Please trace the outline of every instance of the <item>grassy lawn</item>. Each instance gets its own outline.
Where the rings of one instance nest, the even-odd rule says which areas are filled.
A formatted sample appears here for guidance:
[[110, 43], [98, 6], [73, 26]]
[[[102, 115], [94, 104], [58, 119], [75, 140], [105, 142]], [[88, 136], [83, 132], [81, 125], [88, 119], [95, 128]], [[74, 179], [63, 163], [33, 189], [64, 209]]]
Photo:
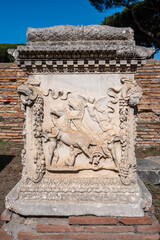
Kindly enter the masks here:
[[[21, 162], [21, 157], [20, 157], [23, 146], [22, 144], [18, 144], [13, 142], [5, 142], [1, 140], [0, 143], [0, 180], [1, 178], [0, 187], [0, 214], [2, 213], [5, 207], [4, 205], [5, 199], [5, 197], [7, 194], [21, 178], [22, 167]], [[153, 198], [153, 204], [155, 208], [155, 214], [160, 223], [160, 185], [152, 185], [146, 182], [145, 183], [145, 184], [151, 193]], [[136, 149], [136, 156], [140, 158], [140, 157], [155, 156], [160, 156], [160, 150], [159, 148], [151, 147], [151, 148], [146, 150], [140, 149]], [[1, 220], [0, 225], [2, 225], [2, 221]]]

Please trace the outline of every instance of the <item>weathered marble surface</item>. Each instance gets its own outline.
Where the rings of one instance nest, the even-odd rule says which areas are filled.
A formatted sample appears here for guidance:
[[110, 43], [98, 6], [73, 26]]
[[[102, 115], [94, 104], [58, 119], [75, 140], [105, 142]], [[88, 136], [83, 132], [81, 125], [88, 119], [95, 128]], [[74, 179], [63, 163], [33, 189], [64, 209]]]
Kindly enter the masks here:
[[[69, 73], [71, 70], [71, 66], [75, 64], [71, 63], [72, 62], [82, 60], [75, 65], [81, 66], [81, 69], [74, 65], [74, 71], [78, 72], [87, 71], [87, 66], [84, 65], [83, 61], [85, 58], [85, 65], [87, 64], [92, 66], [89, 71], [99, 71], [98, 67], [100, 64], [100, 72], [125, 71], [130, 67], [131, 67], [129, 71], [135, 70], [135, 65], [139, 66], [143, 65], [143, 60], [151, 56], [154, 52], [154, 48], [147, 48], [135, 45], [134, 36], [134, 31], [130, 28], [118, 28], [107, 26], [96, 25], [82, 26], [60, 25], [47, 28], [40, 28], [36, 29], [32, 28], [28, 28], [27, 35], [27, 42], [26, 46], [18, 46], [16, 50], [8, 52], [15, 57], [17, 63], [26, 71], [30, 73], [36, 73], [34, 68], [41, 65], [43, 73], [57, 71], [57, 67], [55, 65], [63, 66], [64, 70], [66, 69], [66, 65], [70, 65]], [[70, 59], [70, 63], [64, 63], [63, 61], [66, 61]], [[93, 63], [96, 59], [98, 66]], [[82, 66], [86, 69], [82, 71]], [[88, 60], [92, 61], [91, 65]], [[61, 64], [56, 61], [61, 61]], [[117, 65], [116, 69], [113, 68]]]
[[152, 157], [144, 158], [145, 159], [139, 158], [137, 160], [137, 172], [141, 179], [145, 179], [152, 184], [156, 184], [154, 185], [160, 184], [160, 156], [153, 157], [152, 155]]
[[65, 41], [94, 40], [133, 40], [134, 38], [134, 33], [132, 29], [130, 28], [117, 28], [108, 26], [96, 25], [79, 26], [65, 25], [58, 25], [60, 26], [55, 26], [47, 28], [28, 28], [27, 35], [27, 42], [29, 43], [38, 41], [39, 42], [44, 41], [42, 42], [53, 41]]
[[[78, 27], [68, 26], [59, 26], [54, 28], [33, 30], [28, 30], [28, 43], [26, 47], [18, 47], [16, 58], [22, 68], [24, 67], [29, 74], [28, 81], [19, 87], [18, 91], [26, 118], [24, 126], [24, 148], [22, 152], [22, 160], [23, 168], [22, 179], [6, 198], [6, 207], [22, 215], [80, 215], [91, 214], [99, 216], [143, 216], [143, 209], [147, 210], [151, 206], [151, 201], [141, 184], [137, 182], [136, 162], [134, 150], [135, 132], [135, 118], [136, 106], [142, 95], [142, 91], [133, 78], [137, 66], [142, 63], [146, 56], [150, 55], [152, 50], [144, 49], [142, 55], [134, 43], [132, 29], [111, 29], [107, 27], [95, 26]], [[114, 40], [114, 50], [105, 47], [104, 40], [110, 46], [110, 40]], [[131, 48], [127, 49], [131, 45], [139, 55], [131, 53]], [[127, 43], [125, 47], [121, 42], [125, 37]], [[65, 48], [63, 40], [67, 42], [68, 48]], [[91, 46], [86, 44], [88, 40], [92, 42]], [[130, 59], [133, 54], [134, 58]]]

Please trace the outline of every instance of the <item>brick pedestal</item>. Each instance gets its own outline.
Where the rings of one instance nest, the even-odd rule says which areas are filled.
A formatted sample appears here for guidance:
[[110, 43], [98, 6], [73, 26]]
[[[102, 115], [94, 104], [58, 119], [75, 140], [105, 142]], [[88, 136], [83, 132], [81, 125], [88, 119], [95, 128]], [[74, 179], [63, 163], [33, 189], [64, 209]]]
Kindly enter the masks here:
[[0, 231], [0, 240], [20, 240], [43, 239], [45, 240], [50, 239], [97, 239], [130, 240], [158, 240], [159, 238], [160, 225], [152, 212], [151, 212], [146, 216], [139, 218], [129, 218], [127, 217], [123, 218], [86, 216], [68, 217], [57, 217], [49, 218], [45, 217], [33, 218], [32, 217], [24, 218], [6, 211], [2, 214], [1, 219], [5, 221], [4, 225]]

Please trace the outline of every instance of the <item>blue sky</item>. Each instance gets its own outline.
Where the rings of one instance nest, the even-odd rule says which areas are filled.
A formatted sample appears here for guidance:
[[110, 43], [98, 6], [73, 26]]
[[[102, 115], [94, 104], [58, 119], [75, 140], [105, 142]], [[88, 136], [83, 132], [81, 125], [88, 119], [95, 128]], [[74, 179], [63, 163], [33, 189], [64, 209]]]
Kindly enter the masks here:
[[[121, 10], [119, 9], [112, 9], [108, 11], [101, 13], [96, 10], [90, 3], [88, 0], [29, 0], [25, 1], [19, 0], [7, 0], [1, 1], [0, 8], [1, 6], [0, 22], [0, 43], [26, 43], [26, 32], [28, 27], [32, 27], [39, 28], [65, 24], [74, 25], [81, 25], [100, 24], [106, 15], [107, 16]], [[160, 53], [155, 57], [160, 59]]]

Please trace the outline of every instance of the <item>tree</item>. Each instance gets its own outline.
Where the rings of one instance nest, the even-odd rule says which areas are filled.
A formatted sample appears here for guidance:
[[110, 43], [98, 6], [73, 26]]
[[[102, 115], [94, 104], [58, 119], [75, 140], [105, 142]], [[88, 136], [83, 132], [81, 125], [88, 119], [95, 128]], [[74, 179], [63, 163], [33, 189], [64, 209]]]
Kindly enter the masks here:
[[0, 62], [14, 62], [14, 58], [8, 54], [8, 49], [16, 49], [18, 45], [25, 45], [23, 44], [9, 44], [3, 43], [5, 44], [0, 44]]
[[136, 0], [130, 1], [132, 0], [121, 0], [123, 1], [117, 0], [89, 0], [90, 2], [97, 10], [102, 11], [115, 7], [124, 7], [124, 8], [121, 13], [116, 13], [108, 17], [107, 16], [101, 24], [106, 25], [118, 27], [129, 27], [129, 26], [134, 29], [135, 35], [135, 40], [137, 45], [140, 45], [148, 47], [155, 47], [157, 53], [160, 49], [160, 0], [144, 0], [140, 1]]

